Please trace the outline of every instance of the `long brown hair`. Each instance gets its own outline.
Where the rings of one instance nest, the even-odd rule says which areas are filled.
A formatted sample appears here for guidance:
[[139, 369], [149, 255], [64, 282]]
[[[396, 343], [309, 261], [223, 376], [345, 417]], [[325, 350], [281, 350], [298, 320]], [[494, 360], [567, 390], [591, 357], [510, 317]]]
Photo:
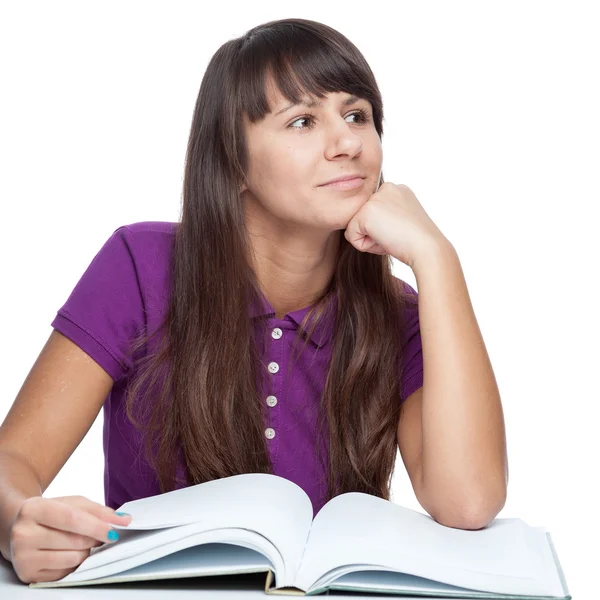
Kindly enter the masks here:
[[[299, 102], [306, 93], [323, 99], [325, 93], [343, 91], [368, 100], [372, 104], [374, 125], [382, 138], [383, 105], [375, 77], [360, 51], [338, 31], [318, 22], [296, 18], [267, 22], [222, 45], [211, 59], [202, 80], [192, 120], [186, 158], [181, 219], [173, 240], [171, 293], [166, 316], [160, 327], [148, 337], [145, 331], [132, 343], [132, 354], [138, 354], [126, 401], [127, 416], [143, 434], [145, 453], [156, 472], [162, 493], [175, 489], [177, 452], [183, 452], [190, 485], [240, 473], [273, 473], [264, 434], [264, 404], [257, 388], [265, 370], [261, 360], [263, 336], [256, 336], [247, 310], [250, 302], [260, 302], [260, 288], [249, 260], [250, 248], [239, 191], [248, 163], [242, 115], [254, 124], [270, 112], [265, 90], [266, 75], [271, 75], [284, 96], [291, 102]], [[329, 450], [327, 458], [327, 500], [342, 492], [360, 491], [388, 499], [397, 450], [396, 434], [401, 405], [399, 375], [404, 368], [400, 348], [403, 308], [409, 299], [392, 273], [392, 257], [359, 252], [341, 235], [337, 265], [331, 281], [304, 318], [295, 340], [304, 339], [304, 350], [309, 335], [323, 315], [334, 290], [337, 294], [337, 311], [334, 324], [332, 357], [319, 407], [319, 424], [327, 423]], [[159, 341], [156, 352], [149, 352], [147, 343], [156, 336]], [[133, 415], [137, 396], [140, 419]]]

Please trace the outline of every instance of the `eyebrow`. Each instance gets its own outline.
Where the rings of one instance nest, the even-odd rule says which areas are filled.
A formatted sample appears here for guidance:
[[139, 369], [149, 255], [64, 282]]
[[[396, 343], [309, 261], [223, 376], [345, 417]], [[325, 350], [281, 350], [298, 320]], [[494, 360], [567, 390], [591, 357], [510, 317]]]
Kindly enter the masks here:
[[[324, 103], [321, 101], [314, 100], [307, 102], [293, 103], [285, 107], [273, 115], [278, 116], [296, 106], [302, 105], [306, 106], [310, 108], [321, 107]], [[342, 102], [342, 106], [347, 106], [356, 102], [361, 99], [355, 95], [351, 95]]]

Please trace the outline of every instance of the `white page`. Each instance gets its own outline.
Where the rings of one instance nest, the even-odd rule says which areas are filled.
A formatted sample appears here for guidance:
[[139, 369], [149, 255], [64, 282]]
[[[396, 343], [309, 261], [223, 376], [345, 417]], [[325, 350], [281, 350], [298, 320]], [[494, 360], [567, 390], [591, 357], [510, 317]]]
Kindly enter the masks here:
[[[124, 531], [150, 529], [197, 523], [206, 531], [218, 528], [243, 528], [260, 533], [273, 543], [283, 555], [286, 565], [286, 579], [295, 578], [296, 568], [300, 561], [311, 525], [313, 514], [312, 503], [302, 488], [290, 480], [270, 474], [251, 473], [223, 478], [157, 495], [127, 502], [117, 509], [132, 514], [131, 524], [125, 527], [115, 526], [115, 528]], [[116, 549], [119, 545], [118, 541], [113, 543]]]
[[[163, 578], [202, 576], [217, 574], [258, 572], [282, 566], [280, 558], [274, 563], [256, 551], [252, 550], [253, 543], [258, 534], [243, 530], [220, 530], [201, 533], [182, 540], [178, 540], [129, 557], [117, 563], [104, 564], [84, 571], [77, 570], [57, 581], [30, 585], [30, 587], [52, 587], [52, 584], [70, 584], [91, 580], [97, 582], [113, 582]], [[222, 544], [221, 539], [234, 539], [241, 547], [231, 544]]]
[[[373, 567], [366, 570], [345, 574], [335, 580], [334, 586], [344, 586], [368, 590], [375, 588], [391, 592], [401, 590], [412, 593], [432, 595], [442, 593], [464, 599], [465, 588], [449, 585], [412, 575], [387, 571], [382, 571], [378, 568]], [[489, 594], [487, 592], [479, 592], [484, 596]], [[497, 595], [489, 592], [491, 598]]]
[[125, 571], [119, 574], [119, 578], [131, 580], [163, 579], [172, 577], [174, 573], [179, 577], [193, 577], [222, 574], [266, 572], [274, 569], [274, 565], [260, 553], [247, 548], [226, 544], [212, 543], [193, 547], [174, 553], [152, 562]]
[[346, 493], [334, 498], [323, 507], [314, 520], [296, 584], [300, 589], [307, 589], [322, 575], [334, 568], [347, 564], [372, 564], [452, 585], [492, 592], [533, 594], [540, 593], [540, 585], [530, 575], [536, 576], [538, 571], [529, 558], [529, 547], [523, 531], [528, 526], [520, 519], [496, 519], [482, 530], [462, 530], [443, 526], [427, 515], [368, 494]]
[[233, 528], [205, 531], [201, 524], [193, 524], [156, 530], [122, 532], [123, 537], [115, 544], [107, 544], [96, 549], [69, 577], [77, 576], [78, 580], [93, 576], [90, 574], [102, 567], [109, 566], [109, 570], [103, 570], [102, 573], [112, 573], [122, 571], [126, 560], [133, 558], [137, 561], [136, 565], [142, 564], [141, 560], [144, 553], [152, 553], [152, 561], [171, 552], [196, 545], [217, 540], [223, 543], [232, 543], [258, 551], [271, 561], [280, 577], [285, 577], [284, 560], [280, 552], [267, 538], [256, 532], [240, 528]]

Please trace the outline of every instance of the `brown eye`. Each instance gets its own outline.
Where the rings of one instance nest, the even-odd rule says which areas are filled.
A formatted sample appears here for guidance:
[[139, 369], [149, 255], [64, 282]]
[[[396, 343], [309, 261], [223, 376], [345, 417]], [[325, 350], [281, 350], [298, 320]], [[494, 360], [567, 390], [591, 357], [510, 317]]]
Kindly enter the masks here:
[[[291, 123], [288, 127], [292, 129], [307, 130], [314, 128], [314, 122], [315, 116], [311, 114], [307, 114], [300, 117]], [[361, 124], [366, 123], [370, 121], [370, 116], [366, 111], [362, 109], [358, 109], [349, 114], [348, 116], [358, 116], [359, 120], [355, 122]], [[306, 120], [312, 123], [312, 124], [306, 127], [293, 127], [294, 123], [296, 123], [303, 120]]]

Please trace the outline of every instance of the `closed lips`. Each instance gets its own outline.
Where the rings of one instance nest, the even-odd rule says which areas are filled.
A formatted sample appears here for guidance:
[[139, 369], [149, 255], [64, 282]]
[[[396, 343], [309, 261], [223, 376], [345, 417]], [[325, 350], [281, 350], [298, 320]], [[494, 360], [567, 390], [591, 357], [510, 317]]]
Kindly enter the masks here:
[[348, 175], [340, 177], [336, 179], [331, 180], [321, 185], [326, 185], [337, 182], [342, 181], [350, 180], [358, 178], [364, 178], [363, 176], [356, 174], [354, 175]]

